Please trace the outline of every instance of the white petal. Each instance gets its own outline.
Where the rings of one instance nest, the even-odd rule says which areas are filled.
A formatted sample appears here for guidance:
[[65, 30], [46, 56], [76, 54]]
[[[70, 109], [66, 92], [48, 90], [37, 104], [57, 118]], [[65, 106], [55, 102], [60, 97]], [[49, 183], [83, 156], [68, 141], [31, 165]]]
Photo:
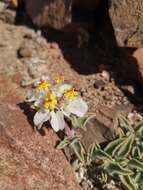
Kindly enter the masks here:
[[78, 97], [77, 98], [69, 103], [66, 108], [67, 111], [78, 116], [79, 117], [83, 117], [86, 113], [88, 109], [88, 107], [86, 103], [82, 98]]
[[38, 100], [39, 99], [43, 99], [45, 96], [45, 92], [38, 92], [38, 94], [36, 90], [31, 90], [27, 92], [26, 99], [27, 102], [33, 102]]
[[71, 88], [71, 85], [67, 84], [64, 83], [64, 84], [59, 85], [54, 89], [53, 90], [55, 93], [57, 97], [61, 97], [63, 95], [64, 91]]
[[34, 121], [33, 119], [35, 126], [38, 126], [40, 128], [44, 122], [48, 121], [50, 117], [50, 114], [48, 110], [39, 110], [39, 112], [38, 110], [34, 116]]
[[37, 93], [37, 98], [44, 98], [46, 94], [45, 91], [39, 91], [41, 92]]
[[31, 90], [27, 92], [26, 99], [27, 102], [32, 102], [36, 100], [35, 90]]
[[43, 103], [43, 99], [37, 99], [34, 103], [33, 105], [36, 107], [41, 107], [42, 103]]
[[67, 84], [61, 84], [58, 89], [58, 92], [63, 94], [65, 90], [67, 90], [71, 88], [71, 85]]
[[56, 112], [57, 118], [59, 121], [60, 129], [63, 130], [65, 126], [65, 122], [63, 113], [60, 111], [58, 111]]
[[57, 91], [57, 89], [55, 90], [54, 88], [53, 91], [57, 97], [62, 97], [63, 94]]
[[69, 117], [71, 113], [67, 108], [68, 107], [66, 107], [62, 109], [63, 114], [67, 117]]
[[56, 113], [53, 111], [51, 111], [50, 115], [51, 113], [51, 122], [50, 122], [52, 127], [56, 133], [57, 132], [60, 130], [63, 130], [64, 128], [64, 126], [65, 124], [63, 115], [61, 111], [57, 111]]
[[37, 93], [34, 104], [35, 107], [40, 107], [43, 103], [45, 97], [45, 93], [44, 92], [40, 92], [38, 93]]

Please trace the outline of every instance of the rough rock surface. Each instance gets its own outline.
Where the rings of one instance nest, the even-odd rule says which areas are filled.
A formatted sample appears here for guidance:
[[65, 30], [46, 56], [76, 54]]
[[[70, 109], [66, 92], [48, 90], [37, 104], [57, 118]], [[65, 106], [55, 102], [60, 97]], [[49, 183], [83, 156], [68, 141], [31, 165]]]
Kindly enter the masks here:
[[70, 23], [71, 21], [71, 4], [73, 0], [39, 0], [35, 2], [36, 1], [30, 0], [26, 0], [26, 6], [27, 12], [31, 18], [34, 24], [35, 24], [38, 26], [44, 26], [46, 25], [52, 27], [56, 29], [60, 29], [64, 27], [65, 25]]
[[143, 48], [140, 48], [136, 50], [133, 54], [133, 56], [136, 60], [136, 62], [138, 70], [138, 78], [142, 85], [143, 85]]
[[[25, 0], [26, 4], [26, 10], [33, 23], [39, 27], [50, 27], [55, 29], [62, 30], [70, 32], [77, 32], [81, 26], [87, 28], [91, 28], [91, 23], [93, 24], [94, 23], [95, 25], [95, 11], [96, 13], [98, 7], [102, 6], [102, 4], [100, 0], [56, 0], [58, 1], [52, 0], [37, 0], [36, 2], [33, 0]], [[105, 1], [106, 0], [104, 0], [103, 5]], [[78, 18], [75, 17], [77, 16]]]
[[[124, 105], [127, 112], [131, 112], [125, 107], [130, 103], [130, 99], [124, 93], [118, 84], [118, 81], [113, 78], [118, 73], [114, 73], [113, 67], [116, 67], [115, 60], [110, 51], [109, 48], [104, 49], [105, 35], [102, 41], [100, 37], [94, 48], [88, 48], [81, 49], [68, 45], [63, 35], [61, 39], [62, 43], [57, 44], [56, 42], [50, 43], [38, 33], [35, 32], [22, 26], [16, 26], [2, 22], [1, 21], [0, 26], [0, 98], [0, 158], [2, 161], [0, 167], [1, 172], [0, 177], [1, 186], [0, 189], [21, 189], [25, 186], [25, 189], [49, 189], [71, 189], [78, 189], [72, 172], [62, 153], [54, 149], [57, 140], [58, 140], [54, 133], [50, 130], [45, 129], [45, 136], [41, 136], [33, 131], [31, 121], [33, 113], [27, 113], [27, 109], [21, 105], [18, 104], [23, 101], [25, 89], [21, 88], [20, 85], [21, 78], [25, 81], [30, 82], [40, 76], [46, 74], [52, 77], [58, 74], [64, 74], [66, 81], [75, 86], [80, 91], [82, 96], [88, 103], [91, 112], [96, 113], [94, 112], [100, 111], [100, 118], [98, 115], [98, 120], [102, 121], [107, 124], [106, 131], [108, 127], [112, 128], [116, 127], [116, 121], [118, 114], [118, 109], [113, 110], [114, 113], [108, 114], [110, 109], [104, 109], [103, 105], [107, 107], [113, 108], [118, 105]], [[85, 134], [85, 140], [93, 139], [96, 132], [96, 121], [92, 120], [88, 135]], [[134, 87], [126, 85], [124, 87], [128, 93], [129, 91], [134, 98]], [[51, 183], [51, 188], [46, 187], [47, 183]], [[104, 139], [100, 132], [98, 138]], [[57, 38], [55, 34], [53, 38]], [[46, 39], [50, 39], [48, 35]], [[37, 188], [33, 185], [37, 185]]]
[[110, 10], [110, 14], [114, 29], [115, 29], [115, 33], [118, 44], [122, 46], [126, 45], [132, 47], [142, 47], [143, 43], [143, 1], [141, 0], [110, 0], [111, 4]]
[[[10, 81], [10, 79], [1, 76], [0, 81], [0, 93], [1, 91], [0, 104], [0, 189], [3, 190], [9, 189], [10, 190], [34, 190], [32, 189], [39, 190], [78, 190], [80, 189], [77, 184], [70, 166], [66, 160], [64, 154], [58, 150], [55, 149], [56, 142], [59, 140], [52, 130], [45, 129], [45, 135], [43, 136], [33, 130], [32, 125], [24, 113], [22, 109], [27, 110], [21, 103], [24, 97], [18, 86]], [[6, 93], [3, 88], [7, 88], [8, 90]]]
[[25, 89], [20, 87], [20, 81], [27, 71], [27, 67], [19, 60], [17, 52], [24, 39], [24, 37], [28, 32], [28, 35], [37, 35], [31, 30], [25, 28], [27, 27], [17, 27], [1, 22], [0, 25], [0, 64], [0, 190], [67, 190], [78, 190], [80, 189], [77, 183], [72, 170], [64, 155], [61, 151], [55, 149], [55, 145], [59, 139], [53, 131], [49, 129], [45, 129], [45, 135], [41, 135], [33, 130], [32, 117], [32, 112], [24, 105], [22, 103], [24, 99]]

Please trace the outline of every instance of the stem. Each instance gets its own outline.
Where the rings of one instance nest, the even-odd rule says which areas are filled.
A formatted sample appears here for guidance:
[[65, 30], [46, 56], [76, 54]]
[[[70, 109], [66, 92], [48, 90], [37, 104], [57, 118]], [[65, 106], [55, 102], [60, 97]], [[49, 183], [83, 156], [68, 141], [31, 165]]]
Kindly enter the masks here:
[[73, 129], [70, 129], [69, 125], [65, 122], [65, 134], [66, 134], [68, 138], [73, 138], [75, 133]]

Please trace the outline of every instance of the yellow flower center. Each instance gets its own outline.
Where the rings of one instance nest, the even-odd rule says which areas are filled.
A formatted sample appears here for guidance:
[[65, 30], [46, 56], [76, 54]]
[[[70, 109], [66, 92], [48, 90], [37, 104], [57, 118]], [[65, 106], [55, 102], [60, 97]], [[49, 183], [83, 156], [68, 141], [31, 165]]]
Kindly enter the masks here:
[[76, 88], [72, 88], [65, 90], [64, 95], [65, 97], [71, 100], [73, 100], [78, 94], [78, 92], [74, 89]]
[[43, 106], [45, 109], [49, 109], [52, 110], [56, 107], [57, 103], [57, 99], [56, 95], [52, 92], [48, 93], [43, 104]]
[[64, 76], [62, 75], [58, 76], [57, 77], [56, 75], [55, 80], [57, 84], [62, 84], [60, 83], [64, 82]]
[[37, 87], [37, 89], [41, 91], [41, 90], [45, 91], [48, 90], [51, 85], [49, 85], [51, 84], [46, 81], [42, 80], [42, 82], [41, 80]]

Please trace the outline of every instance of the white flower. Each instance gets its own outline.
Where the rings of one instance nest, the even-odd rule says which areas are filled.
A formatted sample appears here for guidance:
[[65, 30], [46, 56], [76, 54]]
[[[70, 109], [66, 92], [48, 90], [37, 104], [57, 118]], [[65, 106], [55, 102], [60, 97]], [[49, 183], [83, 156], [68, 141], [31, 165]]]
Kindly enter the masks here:
[[62, 97], [65, 91], [66, 90], [71, 88], [71, 85], [64, 83], [61, 84], [56, 86], [53, 90], [57, 96], [58, 97]]
[[63, 130], [65, 127], [65, 123], [64, 116], [66, 117], [70, 117], [70, 114], [73, 114], [79, 117], [83, 117], [86, 113], [88, 109], [88, 107], [85, 101], [83, 101], [81, 97], [77, 97], [77, 98], [69, 102], [64, 108], [65, 109], [60, 108], [56, 111], [48, 109], [42, 109], [42, 108], [38, 111], [36, 113], [34, 117], [34, 125], [38, 127], [40, 129], [42, 126], [44, 122], [49, 121], [54, 131], [57, 132], [60, 130]]
[[73, 114], [79, 117], [83, 117], [87, 112], [88, 111], [88, 107], [86, 103], [81, 97], [78, 97], [73, 100], [71, 102], [70, 100], [66, 107], [63, 109], [63, 113], [68, 116], [72, 113]]
[[39, 112], [38, 110], [34, 116], [34, 120], [33, 118], [34, 125], [38, 127], [40, 129], [44, 122], [48, 121], [50, 118], [50, 114], [49, 110], [40, 109]]
[[53, 85], [51, 88], [51, 85], [47, 80], [42, 80], [37, 84], [36, 89], [32, 90], [27, 93], [26, 101], [32, 103], [32, 107], [35, 108], [39, 108], [39, 109], [36, 113], [33, 120], [35, 126], [37, 126], [39, 130], [42, 127], [43, 123], [49, 121], [54, 131], [57, 132], [64, 129], [65, 127], [65, 122], [64, 117], [66, 117], [70, 119], [71, 114], [73, 114], [77, 116], [78, 117], [83, 117], [86, 113], [88, 109], [88, 107], [86, 103], [79, 95], [78, 91], [70, 85], [65, 83]]
[[33, 106], [38, 107], [40, 107], [42, 103], [45, 96], [45, 92], [43, 91], [32, 90], [27, 92], [26, 101], [29, 102], [33, 102]]
[[73, 114], [79, 117], [83, 117], [86, 113], [88, 109], [88, 107], [85, 101], [79, 96], [77, 91], [74, 88], [73, 89], [71, 85], [65, 83], [61, 84], [56, 90], [56, 95], [57, 93], [58, 97], [62, 97], [64, 94], [65, 98], [65, 105], [61, 109], [64, 115], [68, 117], [71, 115], [69, 114]]
[[52, 127], [54, 130], [55, 131], [63, 130], [65, 126], [64, 116], [61, 111], [57, 111], [57, 112], [52, 111], [51, 114], [51, 122], [50, 122]]
[[59, 86], [58, 87], [56, 90], [57, 96], [58, 94], [60, 98], [61, 97], [64, 96], [65, 98], [65, 105], [61, 109], [64, 115], [68, 117], [71, 115], [69, 114], [73, 114], [79, 117], [83, 117], [86, 113], [88, 111], [88, 107], [85, 101], [79, 96], [77, 91], [70, 85], [65, 83], [64, 83]]
[[35, 126], [36, 126], [40, 129], [42, 126], [44, 122], [49, 121], [54, 131], [57, 132], [60, 130], [63, 130], [65, 126], [64, 116], [60, 110], [59, 112], [59, 110], [55, 112], [56, 111], [51, 111], [44, 109], [39, 109], [41, 110], [37, 111], [34, 117], [34, 122]]

